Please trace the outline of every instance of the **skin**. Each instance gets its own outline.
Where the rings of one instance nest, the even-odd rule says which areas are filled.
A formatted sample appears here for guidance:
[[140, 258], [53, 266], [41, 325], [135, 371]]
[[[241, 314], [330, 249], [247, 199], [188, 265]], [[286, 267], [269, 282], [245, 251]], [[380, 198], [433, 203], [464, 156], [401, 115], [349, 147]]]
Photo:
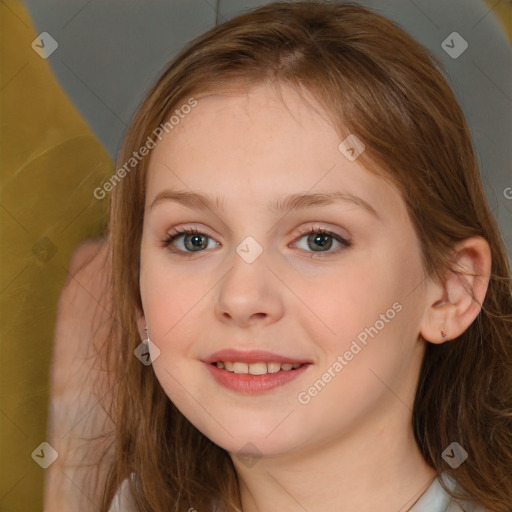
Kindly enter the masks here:
[[[59, 455], [55, 462], [45, 471], [45, 481], [44, 506], [47, 511], [84, 510], [98, 510], [103, 486], [95, 487], [92, 479], [93, 473], [87, 464], [96, 464], [101, 454], [108, 447], [101, 441], [83, 441], [88, 438], [107, 432], [114, 427], [101, 405], [108, 406], [110, 395], [106, 375], [95, 355], [107, 337], [110, 325], [112, 301], [107, 286], [110, 268], [105, 263], [108, 245], [101, 240], [89, 240], [75, 250], [69, 266], [69, 277], [61, 293], [55, 332], [51, 370], [51, 389], [49, 409], [48, 436], [47, 440]], [[112, 446], [98, 468], [100, 481], [106, 478], [108, 468], [114, 457]]]
[[[443, 343], [440, 331], [445, 327], [448, 339], [456, 337], [470, 325], [480, 310], [456, 275], [448, 272], [444, 287], [424, 276], [418, 240], [399, 192], [381, 178], [366, 171], [357, 159], [351, 162], [337, 149], [341, 141], [326, 115], [310, 96], [307, 104], [293, 90], [283, 87], [283, 102], [269, 86], [259, 86], [242, 95], [207, 95], [152, 152], [148, 173], [141, 255], [141, 296], [144, 311], [137, 312], [141, 339], [145, 338], [144, 325], [161, 354], [153, 360], [153, 369], [166, 394], [199, 430], [230, 453], [240, 479], [243, 511], [296, 512], [299, 505], [308, 512], [365, 510], [406, 511], [437, 476], [422, 458], [414, 439], [411, 424], [413, 402], [421, 363], [427, 342]], [[236, 347], [241, 350], [263, 349], [314, 363], [290, 384], [250, 397], [221, 387], [211, 376], [202, 360], [217, 350]], [[371, 327], [396, 301], [403, 307], [307, 405], [296, 399], [327, 371], [366, 327]], [[377, 212], [378, 218], [354, 203], [342, 202], [274, 214], [265, 204], [289, 193], [332, 191], [349, 192], [367, 201]], [[464, 280], [480, 303], [484, 299], [490, 272], [490, 250], [485, 240], [468, 238], [456, 250], [454, 263], [483, 277]], [[166, 189], [200, 192], [225, 197], [225, 207], [202, 210], [164, 199], [151, 206], [157, 194]], [[342, 250], [334, 238], [327, 254], [297, 230], [320, 226], [353, 243]], [[184, 236], [174, 241], [174, 253], [161, 244], [175, 228], [195, 228], [206, 235], [206, 248], [194, 253]], [[264, 250], [250, 265], [235, 250], [250, 235]], [[254, 465], [243, 462], [241, 449], [249, 442], [259, 450]]]

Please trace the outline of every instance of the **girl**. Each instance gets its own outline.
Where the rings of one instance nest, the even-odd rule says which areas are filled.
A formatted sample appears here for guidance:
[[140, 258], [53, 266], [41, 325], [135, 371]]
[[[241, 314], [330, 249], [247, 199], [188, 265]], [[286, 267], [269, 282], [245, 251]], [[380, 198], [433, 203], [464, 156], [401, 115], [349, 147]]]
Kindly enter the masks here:
[[177, 56], [146, 96], [127, 134], [112, 181], [110, 228], [112, 283], [116, 315], [106, 356], [116, 397], [111, 413], [115, 424], [115, 457], [105, 487], [102, 510], [264, 512], [305, 510], [433, 512], [486, 510], [505, 512], [512, 510], [512, 306], [510, 272], [503, 244], [483, 192], [474, 148], [462, 113], [433, 56], [390, 21], [354, 3], [293, 2], [269, 4], [217, 26], [191, 43]]

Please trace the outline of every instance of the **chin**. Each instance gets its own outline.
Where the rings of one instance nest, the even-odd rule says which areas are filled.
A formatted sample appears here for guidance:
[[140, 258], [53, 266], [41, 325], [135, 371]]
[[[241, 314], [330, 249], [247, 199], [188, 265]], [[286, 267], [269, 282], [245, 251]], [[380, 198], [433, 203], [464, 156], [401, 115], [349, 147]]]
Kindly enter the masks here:
[[286, 454], [294, 450], [299, 443], [285, 434], [280, 435], [276, 434], [271, 440], [268, 433], [273, 429], [268, 429], [263, 432], [252, 429], [248, 429], [245, 431], [229, 432], [234, 436], [231, 437], [223, 431], [222, 433], [217, 432], [208, 434], [204, 433], [213, 442], [228, 452], [233, 456], [241, 458], [248, 457], [260, 458], [263, 457], [273, 457]]

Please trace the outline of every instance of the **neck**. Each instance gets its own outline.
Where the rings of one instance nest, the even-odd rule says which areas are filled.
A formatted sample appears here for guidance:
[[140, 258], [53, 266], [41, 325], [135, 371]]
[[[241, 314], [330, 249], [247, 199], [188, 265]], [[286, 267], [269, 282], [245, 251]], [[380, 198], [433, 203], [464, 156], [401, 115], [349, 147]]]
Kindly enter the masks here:
[[436, 476], [436, 471], [425, 462], [415, 441], [407, 409], [402, 407], [402, 416], [390, 415], [387, 421], [379, 421], [378, 428], [359, 425], [343, 438], [330, 440], [280, 456], [260, 458], [253, 467], [245, 467], [234, 459], [240, 485], [243, 512], [295, 512], [300, 509], [315, 512], [330, 510], [345, 512], [357, 510], [378, 510], [382, 512], [405, 512], [410, 509], [430, 485]]

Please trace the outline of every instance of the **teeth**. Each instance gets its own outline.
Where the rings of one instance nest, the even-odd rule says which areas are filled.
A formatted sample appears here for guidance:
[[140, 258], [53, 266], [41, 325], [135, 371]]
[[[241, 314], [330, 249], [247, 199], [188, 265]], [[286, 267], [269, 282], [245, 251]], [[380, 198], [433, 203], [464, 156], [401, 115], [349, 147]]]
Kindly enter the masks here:
[[281, 369], [281, 364], [277, 362], [269, 362], [268, 364], [267, 362], [268, 373], [276, 373], [280, 371]]
[[280, 371], [287, 371], [298, 368], [303, 365], [299, 363], [290, 364], [292, 363], [267, 362], [269, 363], [261, 362], [252, 363], [219, 361], [215, 363], [218, 368], [239, 374], [262, 375], [269, 373], [276, 373]]
[[239, 362], [235, 362], [233, 365], [233, 369], [234, 373], [241, 374], [247, 374], [249, 369], [249, 365], [247, 363]]
[[252, 363], [248, 365], [248, 373], [252, 375], [262, 375], [267, 373], [267, 365], [264, 363]]

